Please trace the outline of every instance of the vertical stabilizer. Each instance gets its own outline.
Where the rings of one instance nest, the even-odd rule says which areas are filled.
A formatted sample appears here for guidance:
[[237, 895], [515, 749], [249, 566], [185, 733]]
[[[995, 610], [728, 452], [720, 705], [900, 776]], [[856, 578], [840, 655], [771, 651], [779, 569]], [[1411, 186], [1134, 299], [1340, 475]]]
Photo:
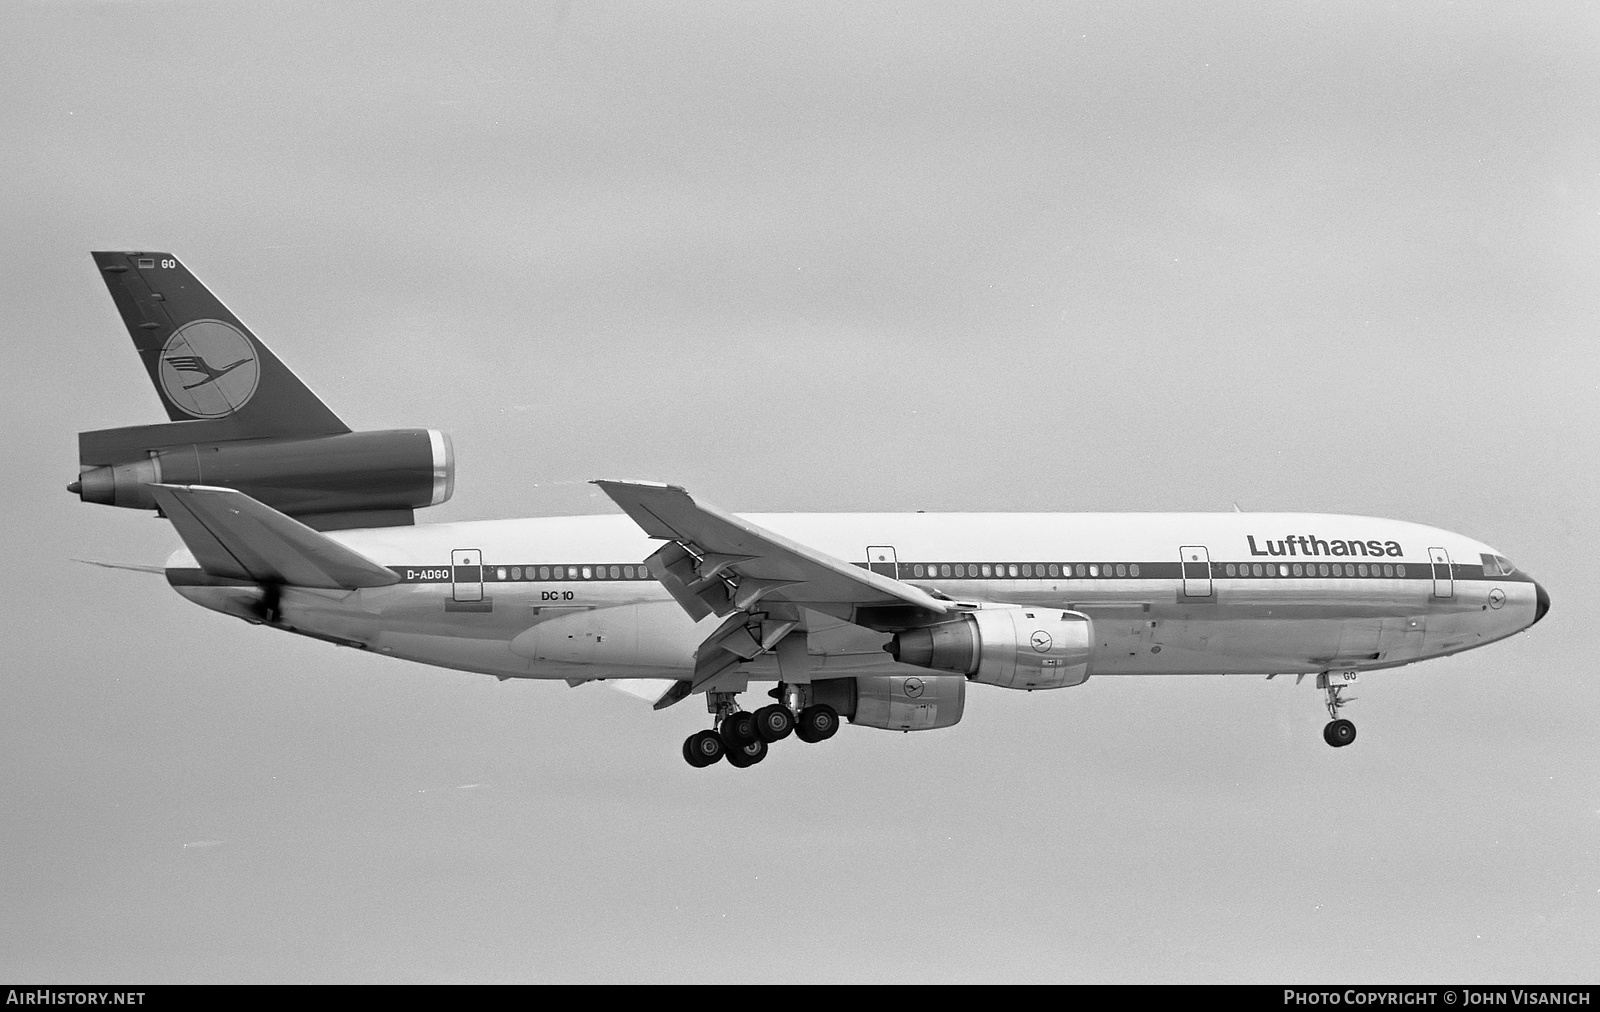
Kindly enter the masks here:
[[93, 257], [171, 420], [178, 422], [201, 421], [209, 441], [346, 434], [351, 430], [169, 252], [94, 252]]

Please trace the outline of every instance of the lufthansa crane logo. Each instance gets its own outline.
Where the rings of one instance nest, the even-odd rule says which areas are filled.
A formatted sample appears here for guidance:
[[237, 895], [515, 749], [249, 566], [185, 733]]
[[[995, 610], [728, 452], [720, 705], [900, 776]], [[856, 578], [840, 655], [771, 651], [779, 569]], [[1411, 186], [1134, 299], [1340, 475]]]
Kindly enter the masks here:
[[922, 679], [913, 676], [905, 680], [903, 688], [904, 693], [909, 697], [914, 698], [920, 697], [923, 693], [925, 688], [925, 684]]
[[1030, 644], [1035, 651], [1039, 653], [1044, 653], [1049, 651], [1053, 645], [1053, 639], [1049, 633], [1043, 630], [1038, 630], [1033, 632], [1030, 638]]
[[197, 418], [219, 418], [236, 412], [246, 404], [256, 391], [260, 375], [259, 359], [253, 343], [232, 324], [210, 319], [190, 322], [173, 333], [161, 351], [160, 380], [162, 389], [169, 401], [185, 413]]
[[1506, 598], [1504, 591], [1497, 587], [1489, 591], [1487, 598], [1487, 602], [1490, 608], [1497, 610], [1504, 605]]

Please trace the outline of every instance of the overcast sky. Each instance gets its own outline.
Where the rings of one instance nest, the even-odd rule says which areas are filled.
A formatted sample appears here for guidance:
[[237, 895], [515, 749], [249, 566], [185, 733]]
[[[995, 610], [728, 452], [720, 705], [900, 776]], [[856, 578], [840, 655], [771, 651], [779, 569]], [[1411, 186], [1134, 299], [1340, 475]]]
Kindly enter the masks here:
[[[0, 35], [0, 225], [10, 250], [0, 411], [6, 569], [0, 594], [0, 979], [50, 981], [1283, 981], [1562, 981], [1600, 978], [1600, 696], [1591, 636], [1600, 615], [1580, 567], [1595, 558], [1600, 418], [1600, 12], [1584, 4], [374, 4], [9, 3]], [[1100, 679], [1051, 694], [974, 687], [957, 728], [910, 736], [848, 726], [824, 747], [783, 742], [759, 768], [690, 770], [677, 749], [706, 719], [698, 700], [659, 714], [624, 694], [434, 670], [254, 628], [187, 604], [157, 577], [81, 566], [73, 558], [159, 564], [179, 542], [166, 522], [73, 499], [77, 431], [164, 419], [89, 253], [93, 248], [173, 251], [354, 428], [424, 425], [451, 431], [459, 458], [455, 498], [424, 521], [610, 511], [588, 478], [666, 479], [731, 510], [1294, 510], [1365, 513], [1433, 524], [1485, 540], [1540, 578], [1554, 609], [1533, 632], [1477, 651], [1363, 679], [1353, 748], [1328, 749], [1319, 692], [1259, 678]]]

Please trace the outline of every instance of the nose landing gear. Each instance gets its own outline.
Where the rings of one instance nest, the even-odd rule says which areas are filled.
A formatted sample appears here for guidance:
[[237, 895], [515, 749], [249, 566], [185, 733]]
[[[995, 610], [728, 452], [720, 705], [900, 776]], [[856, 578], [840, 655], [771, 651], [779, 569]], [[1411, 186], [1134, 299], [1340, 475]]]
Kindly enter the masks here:
[[1324, 738], [1328, 745], [1337, 748], [1347, 746], [1355, 740], [1357, 733], [1355, 725], [1349, 720], [1339, 717], [1338, 712], [1343, 706], [1355, 701], [1355, 697], [1344, 698], [1343, 691], [1356, 681], [1357, 675], [1355, 671], [1324, 672], [1318, 675], [1317, 686], [1327, 691], [1326, 705], [1331, 719], [1324, 729]]

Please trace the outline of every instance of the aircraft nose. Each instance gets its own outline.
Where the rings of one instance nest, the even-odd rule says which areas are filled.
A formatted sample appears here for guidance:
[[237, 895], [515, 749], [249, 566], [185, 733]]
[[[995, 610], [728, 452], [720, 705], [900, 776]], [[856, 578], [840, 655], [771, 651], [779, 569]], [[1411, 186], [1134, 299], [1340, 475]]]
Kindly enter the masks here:
[[1536, 625], [1546, 614], [1550, 607], [1550, 599], [1548, 593], [1543, 587], [1535, 581], [1536, 599], [1536, 611], [1534, 621]]

